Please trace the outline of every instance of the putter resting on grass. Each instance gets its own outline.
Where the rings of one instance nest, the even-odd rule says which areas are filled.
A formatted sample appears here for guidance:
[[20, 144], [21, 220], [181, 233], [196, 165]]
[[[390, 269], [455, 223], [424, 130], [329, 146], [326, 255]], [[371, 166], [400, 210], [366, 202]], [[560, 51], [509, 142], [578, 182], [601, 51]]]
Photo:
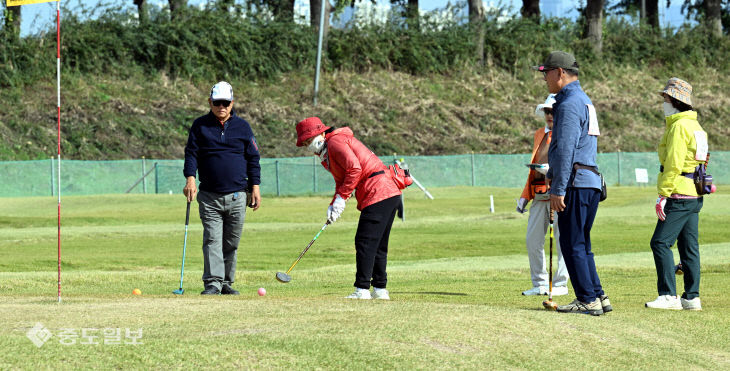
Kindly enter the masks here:
[[323, 226], [313, 239], [307, 246], [300, 254], [299, 256], [285, 273], [283, 272], [276, 272], [276, 278], [279, 282], [286, 283], [291, 282], [291, 277], [289, 274], [297, 263], [298, 263], [303, 256], [313, 244], [319, 236], [325, 229], [330, 223], [329, 219]]
[[553, 210], [550, 210], [549, 227], [550, 244], [549, 245], [550, 252], [549, 255], [550, 259], [549, 266], [549, 297], [547, 301], [543, 301], [544, 308], [553, 311], [557, 309], [557, 305], [552, 299], [553, 277], [552, 269], [553, 241], [554, 236], [553, 233], [553, 222], [554, 224], [553, 215]]
[[187, 203], [186, 213], [185, 230], [183, 250], [182, 259], [181, 270], [180, 283], [180, 287], [178, 290], [174, 290], [172, 294], [181, 295], [184, 293], [183, 284], [184, 265], [185, 259], [186, 244], [187, 238], [189, 221], [190, 209], [190, 200]]

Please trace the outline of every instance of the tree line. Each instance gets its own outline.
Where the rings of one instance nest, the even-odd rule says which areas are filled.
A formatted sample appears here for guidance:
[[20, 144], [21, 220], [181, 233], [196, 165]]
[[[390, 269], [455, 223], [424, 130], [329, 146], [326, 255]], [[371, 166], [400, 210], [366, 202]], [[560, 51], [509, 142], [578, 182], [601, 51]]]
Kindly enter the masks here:
[[[324, 68], [364, 70], [376, 67], [400, 70], [412, 73], [444, 73], [469, 63], [481, 66], [496, 66], [514, 72], [535, 63], [535, 55], [543, 55], [554, 49], [572, 50], [582, 61], [621, 64], [725, 66], [730, 53], [730, 0], [685, 0], [685, 14], [698, 22], [698, 26], [676, 30], [659, 28], [657, 0], [623, 0], [609, 5], [605, 0], [587, 0], [577, 21], [560, 18], [545, 18], [540, 13], [539, 0], [524, 0], [518, 17], [502, 21], [494, 11], [485, 9], [481, 0], [467, 0], [451, 11], [464, 18], [446, 22], [419, 13], [419, 0], [390, 0], [393, 4], [393, 13], [384, 25], [367, 25], [330, 29], [330, 21], [324, 22], [326, 37]], [[177, 76], [204, 78], [216, 76], [267, 77], [308, 66], [313, 59], [321, 7], [325, 5], [325, 19], [330, 20], [329, 14], [353, 5], [353, 0], [312, 0], [310, 6], [310, 25], [302, 25], [295, 19], [294, 0], [210, 0], [202, 9], [189, 4], [187, 0], [169, 0], [164, 8], [150, 7], [147, 0], [129, 0], [121, 4], [101, 6], [92, 17], [67, 10], [62, 20], [63, 68], [71, 71], [108, 73], [111, 64], [117, 72], [139, 67], [151, 72], [164, 71]], [[19, 38], [21, 7], [4, 7], [0, 34], [0, 86], [25, 84], [46, 76], [56, 62], [45, 55], [55, 54], [55, 35], [48, 33]], [[639, 23], [606, 14], [639, 14]], [[211, 49], [210, 43], [226, 45], [225, 49]]]
[[[582, 37], [587, 40], [596, 52], [602, 51], [602, 35], [604, 14], [609, 10], [619, 14], [630, 14], [639, 11], [640, 21], [655, 29], [659, 29], [659, 0], [619, 0], [607, 8], [607, 0], [586, 0], [585, 7], [580, 9], [583, 30]], [[714, 35], [719, 37], [723, 35], [723, 17], [726, 21], [725, 29], [730, 31], [730, 0], [684, 0], [682, 11], [697, 20]], [[475, 32], [476, 57], [480, 65], [483, 65], [484, 57], [483, 45], [485, 29], [483, 22], [485, 14], [483, 0], [466, 0], [470, 24]], [[250, 14], [253, 7], [268, 9], [277, 22], [294, 22], [294, 10], [295, 0], [250, 0], [245, 3]], [[318, 30], [320, 22], [321, 6], [325, 5], [325, 35], [330, 27], [330, 15], [333, 10], [355, 5], [355, 0], [334, 0], [334, 5], [328, 0], [310, 0], [310, 26]], [[391, 4], [400, 9], [407, 26], [419, 28], [419, 0], [390, 0]], [[539, 23], [541, 18], [540, 9], [540, 0], [523, 0], [520, 13], [523, 18]], [[186, 0], [168, 0], [171, 19], [174, 19], [186, 4]], [[146, 8], [147, 0], [132, 0], [137, 7], [140, 21], [145, 23], [147, 12]], [[228, 11], [237, 6], [235, 0], [216, 0], [212, 3], [221, 10]], [[667, 7], [672, 3], [668, 0]], [[371, 0], [374, 4], [377, 0]]]
[[[640, 20], [655, 29], [659, 29], [659, 0], [618, 0], [611, 5], [605, 0], [586, 0], [585, 6], [579, 9], [585, 23], [584, 37], [594, 42], [600, 51], [602, 20], [607, 12], [618, 14], [634, 14], [638, 12]], [[695, 19], [709, 29], [714, 35], [719, 36], [730, 29], [730, 0], [683, 0], [682, 12], [689, 18]], [[293, 22], [295, 0], [249, 0], [244, 5], [251, 14], [253, 8], [266, 9], [272, 13], [275, 20], [281, 22]], [[325, 8], [326, 27], [330, 27], [329, 22], [331, 11], [354, 5], [354, 0], [310, 0], [310, 21], [312, 27], [318, 28], [322, 4]], [[419, 0], [390, 0], [391, 4], [401, 9], [407, 23], [416, 27], [419, 23]], [[6, 31], [16, 37], [19, 35], [20, 23], [22, 11], [21, 6], [9, 6], [4, 10], [4, 26]], [[540, 0], [522, 0], [521, 16], [540, 22]], [[478, 24], [484, 15], [484, 8], [482, 0], [466, 0], [470, 22]], [[145, 23], [148, 19], [148, 0], [131, 0], [137, 8], [139, 23]], [[234, 0], [211, 0], [208, 5], [228, 12], [241, 5]], [[187, 6], [187, 0], [168, 0], [168, 8], [172, 20]], [[668, 0], [667, 7], [672, 3]]]

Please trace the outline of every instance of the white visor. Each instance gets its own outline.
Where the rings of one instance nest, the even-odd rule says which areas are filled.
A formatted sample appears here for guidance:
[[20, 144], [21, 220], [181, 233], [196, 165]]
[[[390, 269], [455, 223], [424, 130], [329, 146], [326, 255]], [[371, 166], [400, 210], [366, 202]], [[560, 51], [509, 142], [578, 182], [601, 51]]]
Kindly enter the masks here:
[[555, 98], [555, 94], [549, 94], [544, 103], [540, 104], [538, 104], [535, 111], [535, 115], [540, 119], [544, 119], [544, 113], [543, 109], [546, 108], [552, 108], [553, 104], [556, 102]]

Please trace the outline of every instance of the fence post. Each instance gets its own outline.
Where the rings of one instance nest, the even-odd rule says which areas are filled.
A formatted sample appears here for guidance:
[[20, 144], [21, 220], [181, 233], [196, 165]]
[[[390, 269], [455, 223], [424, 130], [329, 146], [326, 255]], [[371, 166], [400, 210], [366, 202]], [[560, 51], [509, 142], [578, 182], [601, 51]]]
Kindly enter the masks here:
[[50, 157], [51, 178], [50, 181], [51, 192], [51, 196], [54, 196], [54, 188], [55, 184], [54, 179], [55, 178], [54, 161], [53, 157]]
[[275, 162], [275, 172], [276, 184], [276, 188], [277, 196], [280, 196], [280, 188], [279, 169], [279, 162], [277, 159]]
[[475, 158], [473, 150], [471, 153], [471, 179], [472, 187], [474, 187], [476, 182], [475, 181]]
[[317, 184], [316, 169], [317, 171], [316, 157], [312, 157], [313, 173], [313, 192], [316, 193], [317, 193]]
[[622, 158], [621, 153], [620, 148], [617, 153], [618, 173], [618, 184], [620, 187], [621, 183], [621, 156]]
[[159, 184], [158, 163], [156, 162], [154, 163], [155, 181], [155, 194], [158, 194], [159, 192]]
[[146, 163], [145, 156], [142, 156], [142, 164], [143, 170], [142, 168], [143, 184], [143, 193], [146, 194], [147, 194], [146, 176]]

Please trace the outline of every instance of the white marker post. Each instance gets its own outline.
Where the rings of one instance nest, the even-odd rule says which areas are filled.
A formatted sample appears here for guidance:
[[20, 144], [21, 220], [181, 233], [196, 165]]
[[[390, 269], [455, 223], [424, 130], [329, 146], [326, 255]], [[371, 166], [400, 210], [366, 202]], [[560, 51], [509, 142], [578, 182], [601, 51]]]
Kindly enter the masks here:
[[490, 195], [490, 213], [494, 213], [495, 212], [494, 207], [494, 202], [493, 195]]

